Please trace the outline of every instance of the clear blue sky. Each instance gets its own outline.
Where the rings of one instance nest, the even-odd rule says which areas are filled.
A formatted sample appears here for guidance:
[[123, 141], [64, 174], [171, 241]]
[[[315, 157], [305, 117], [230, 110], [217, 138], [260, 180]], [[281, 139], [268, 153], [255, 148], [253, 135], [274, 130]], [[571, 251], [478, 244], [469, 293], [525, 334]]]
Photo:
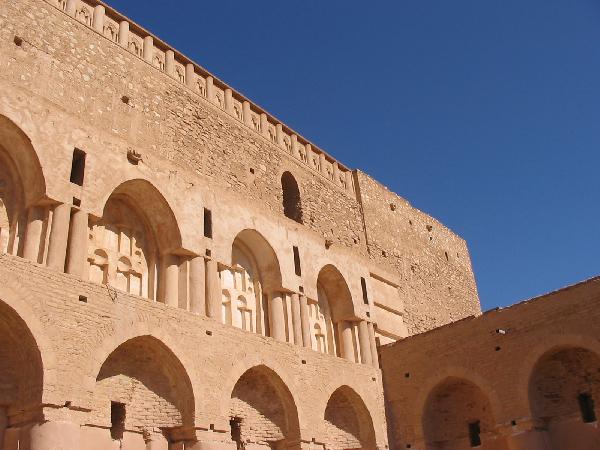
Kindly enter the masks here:
[[582, 280], [600, 272], [600, 51], [600, 2], [596, 0], [452, 0], [366, 2], [335, 0], [271, 1], [206, 1], [110, 0], [110, 4], [150, 30], [262, 106], [347, 165], [363, 169], [421, 209], [438, 218], [468, 241], [484, 309], [506, 305]]

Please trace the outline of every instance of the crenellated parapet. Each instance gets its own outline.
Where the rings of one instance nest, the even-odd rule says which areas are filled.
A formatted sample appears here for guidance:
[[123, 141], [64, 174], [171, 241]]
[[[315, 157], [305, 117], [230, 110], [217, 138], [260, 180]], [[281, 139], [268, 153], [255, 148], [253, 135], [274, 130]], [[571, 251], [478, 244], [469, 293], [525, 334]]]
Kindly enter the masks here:
[[216, 77], [199, 65], [101, 1], [93, 0], [44, 0], [52, 5], [103, 36], [115, 44], [119, 45], [152, 66], [157, 70], [166, 74], [192, 91], [218, 109], [226, 113], [270, 142], [274, 144], [283, 152], [290, 155], [343, 190], [347, 191], [350, 196], [355, 196], [351, 170], [336, 160], [257, 105]]

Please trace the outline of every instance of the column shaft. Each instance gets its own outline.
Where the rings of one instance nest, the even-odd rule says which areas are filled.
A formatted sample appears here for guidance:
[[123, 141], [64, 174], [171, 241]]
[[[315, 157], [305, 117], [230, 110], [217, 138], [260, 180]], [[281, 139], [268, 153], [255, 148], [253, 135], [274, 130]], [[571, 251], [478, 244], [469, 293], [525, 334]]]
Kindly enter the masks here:
[[284, 135], [283, 131], [282, 124], [278, 123], [277, 125], [276, 123], [276, 140], [277, 144], [281, 147], [284, 147]]
[[283, 303], [283, 297], [281, 293], [275, 291], [270, 297], [269, 313], [270, 323], [271, 337], [283, 342], [286, 341], [284, 308]]
[[302, 325], [301, 318], [301, 311], [300, 298], [299, 294], [293, 293], [291, 297], [292, 323], [293, 327], [294, 343], [297, 345], [302, 346], [303, 344]]
[[358, 331], [359, 343], [361, 355], [361, 361], [363, 364], [372, 365], [372, 361], [370, 340], [370, 336], [367, 322], [363, 320], [359, 322], [358, 327]]
[[164, 299], [165, 304], [174, 307], [178, 307], [179, 283], [179, 270], [178, 257], [175, 255], [165, 255], [163, 267], [165, 284]]
[[214, 80], [212, 76], [207, 76], [206, 79], [206, 93], [207, 99], [211, 102], [215, 101], [214, 100]]
[[205, 271], [206, 273], [205, 261], [203, 257], [197, 256], [190, 261], [190, 272], [189, 276], [190, 280], [190, 311], [204, 315], [206, 314], [206, 282], [205, 278], [206, 276]]
[[88, 213], [78, 210], [71, 215], [71, 224], [69, 234], [68, 256], [67, 265], [67, 273], [81, 277], [84, 273], [84, 268], [86, 263], [88, 240]]
[[225, 109], [228, 113], [233, 115], [234, 111], [233, 106], [233, 101], [232, 90], [228, 88], [224, 90], [224, 105]]
[[153, 56], [154, 50], [153, 37], [151, 36], [146, 36], [143, 41], [143, 57], [146, 62], [151, 63], [152, 63]]
[[205, 296], [206, 306], [206, 312], [207, 316], [220, 321], [221, 319], [221, 301], [220, 282], [218, 274], [218, 265], [216, 259], [209, 259], [206, 263], [206, 269], [205, 273], [206, 277], [206, 292]]
[[300, 309], [302, 332], [302, 338], [304, 347], [311, 348], [311, 335], [308, 304], [306, 296], [301, 294], [300, 299]]
[[244, 124], [249, 127], [252, 127], [252, 121], [250, 103], [247, 101], [243, 101], [242, 107]]
[[193, 89], [195, 88], [196, 80], [195, 68], [193, 64], [189, 62], [186, 66], [185, 76], [186, 84], [188, 87]]
[[34, 206], [29, 209], [28, 214], [27, 226], [25, 235], [25, 239], [23, 249], [23, 257], [37, 263], [39, 258], [44, 218], [44, 208], [39, 206]]
[[341, 356], [342, 358], [355, 362], [354, 353], [354, 348], [352, 332], [352, 326], [351, 322], [345, 321], [339, 321], [338, 324], [339, 336], [341, 351]]
[[69, 227], [71, 210], [71, 206], [67, 204], [60, 204], [53, 209], [52, 222], [49, 241], [47, 260], [47, 266], [55, 270], [64, 271], [66, 258], [69, 231]]
[[269, 137], [268, 130], [268, 119], [266, 114], [265, 113], [261, 113], [260, 118], [260, 131], [262, 135], [268, 138]]
[[93, 18], [93, 26], [94, 30], [100, 33], [103, 33], [104, 27], [105, 7], [101, 5], [97, 5], [94, 9]]
[[67, 0], [66, 7], [66, 13], [72, 16], [75, 16], [76, 8], [77, 4], [77, 0]]
[[33, 425], [29, 431], [30, 435], [29, 438], [30, 440], [28, 450], [46, 450], [50, 449], [73, 450], [79, 450], [80, 446], [80, 425], [69, 422], [45, 422], [45, 423]]
[[167, 50], [165, 53], [165, 72], [170, 76], [174, 76], [175, 68], [175, 63], [174, 54], [173, 50]]
[[129, 42], [129, 22], [125, 21], [121, 21], [119, 25], [118, 38], [119, 45], [120, 45], [125, 48], [128, 48]]
[[372, 365], [377, 368], [379, 368], [379, 361], [376, 343], [375, 337], [374, 326], [372, 322], [369, 322], [368, 325], [369, 336], [371, 348]]

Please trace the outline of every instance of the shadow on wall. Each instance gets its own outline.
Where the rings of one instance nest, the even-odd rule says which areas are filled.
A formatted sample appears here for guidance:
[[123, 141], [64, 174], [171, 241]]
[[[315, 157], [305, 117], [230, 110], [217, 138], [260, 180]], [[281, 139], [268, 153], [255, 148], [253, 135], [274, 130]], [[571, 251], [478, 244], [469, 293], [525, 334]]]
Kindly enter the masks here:
[[282, 448], [300, 449], [300, 429], [296, 406], [293, 398], [287, 387], [277, 374], [265, 366], [258, 366], [247, 370], [237, 382], [231, 395], [230, 412], [231, 438], [241, 448], [247, 445], [262, 445], [274, 448]]

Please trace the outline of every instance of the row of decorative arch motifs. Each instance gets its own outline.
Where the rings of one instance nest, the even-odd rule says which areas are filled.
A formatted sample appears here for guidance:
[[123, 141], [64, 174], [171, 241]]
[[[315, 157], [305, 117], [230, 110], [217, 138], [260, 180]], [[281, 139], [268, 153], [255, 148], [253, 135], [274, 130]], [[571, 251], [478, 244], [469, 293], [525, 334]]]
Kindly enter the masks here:
[[88, 261], [89, 280], [96, 283], [107, 284], [134, 295], [148, 297], [149, 277], [154, 271], [154, 249], [146, 241], [144, 226], [133, 216], [126, 211], [127, 206], [119, 202], [113, 203], [109, 212], [111, 218], [121, 217], [121, 220], [101, 220], [94, 223], [90, 222], [89, 232]]
[[[288, 152], [298, 152], [297, 156], [314, 170], [321, 171], [323, 163], [326, 177], [345, 188], [347, 184], [345, 173], [341, 171], [336, 181], [332, 163], [320, 161], [319, 155], [314, 153], [309, 157], [304, 146], [300, 144], [297, 149], [293, 149], [290, 135], [285, 135], [283, 139], [284, 146]], [[75, 19], [92, 28], [93, 20], [93, 12], [87, 7], [82, 5], [76, 9]], [[106, 17], [103, 34], [113, 42], [119, 42], [118, 24]], [[138, 57], [143, 57], [143, 46], [140, 38], [133, 36], [129, 39], [127, 48]], [[165, 53], [156, 51], [151, 63], [161, 71], [165, 71]], [[196, 81], [195, 90], [206, 98], [206, 80], [199, 76]], [[181, 83], [186, 83], [185, 69], [177, 63], [174, 70], [176, 79]], [[242, 104], [236, 100], [233, 109], [237, 120], [244, 121]], [[258, 132], [262, 132], [259, 117], [253, 113], [250, 121], [252, 128]], [[214, 101], [222, 110], [224, 107], [224, 100], [222, 92], [216, 92]], [[277, 139], [275, 127], [270, 123], [267, 132], [270, 140], [275, 143]], [[60, 9], [66, 10], [66, 0], [57, 0], [57, 4]]]
[[317, 286], [318, 296], [318, 300], [308, 299], [309, 322], [311, 330], [311, 348], [316, 351], [327, 354], [336, 355], [336, 333], [329, 306], [329, 300], [323, 288], [319, 285]]
[[236, 265], [235, 267], [222, 269], [220, 273], [222, 290], [222, 322], [250, 332], [255, 332], [257, 329], [257, 305], [260, 300], [262, 290], [259, 281], [254, 278], [253, 274], [240, 265]]

